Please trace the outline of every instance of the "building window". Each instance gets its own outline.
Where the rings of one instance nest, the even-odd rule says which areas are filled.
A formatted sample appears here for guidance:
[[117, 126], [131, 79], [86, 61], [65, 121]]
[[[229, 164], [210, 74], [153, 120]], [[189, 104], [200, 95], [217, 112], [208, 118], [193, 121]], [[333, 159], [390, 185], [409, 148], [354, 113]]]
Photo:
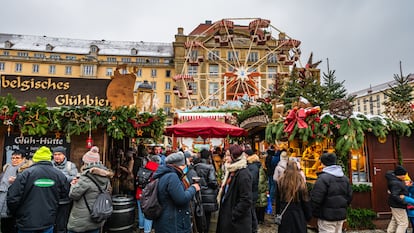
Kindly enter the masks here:
[[22, 64], [20, 63], [16, 63], [15, 70], [15, 72], [22, 72]]
[[169, 77], [167, 78], [171, 77], [171, 70], [166, 70], [166, 77]]
[[189, 66], [188, 69], [188, 73], [189, 75], [193, 75], [197, 74], [197, 72], [198, 66]]
[[131, 55], [137, 55], [138, 54], [138, 50], [134, 48], [132, 48], [131, 51]]
[[85, 65], [83, 70], [83, 74], [86, 76], [92, 76], [94, 73], [93, 65]]
[[166, 82], [165, 85], [165, 90], [171, 90], [171, 82]]
[[217, 100], [210, 100], [210, 106], [214, 107], [218, 107], [219, 105], [219, 101]]
[[160, 59], [158, 58], [152, 58], [151, 60], [150, 58], [150, 63], [155, 64], [159, 64], [160, 63]]
[[91, 53], [97, 53], [99, 49], [98, 48], [96, 45], [91, 45], [90, 49]]
[[56, 66], [54, 65], [49, 65], [49, 74], [55, 74], [56, 72]]
[[33, 64], [32, 68], [32, 72], [35, 73], [39, 73], [39, 64]]
[[166, 115], [170, 114], [170, 110], [171, 112], [170, 107], [165, 107], [163, 108], [165, 113], [166, 113]]
[[66, 56], [66, 60], [76, 60], [76, 56]]
[[157, 85], [155, 84], [158, 84], [154, 81], [150, 83], [152, 84], [151, 85], [154, 90], [155, 90]]
[[45, 54], [41, 53], [34, 53], [34, 57], [37, 58], [41, 58], [41, 59], [45, 58]]
[[227, 56], [228, 54], [227, 58], [228, 56], [228, 61], [237, 61], [238, 59], [238, 51], [229, 50]]
[[0, 71], [4, 71], [5, 69], [5, 63], [4, 62], [0, 62]]
[[248, 56], [248, 62], [257, 62], [258, 60], [258, 52], [250, 52]]
[[275, 67], [268, 67], [268, 78], [276, 78], [277, 70], [277, 68]]
[[366, 157], [367, 157], [365, 152], [362, 148], [358, 150], [352, 150], [351, 153], [351, 163], [352, 177], [352, 181], [353, 183], [362, 182], [369, 182], [368, 178], [368, 167], [369, 169], [367, 162], [368, 161]]
[[271, 53], [273, 54], [268, 55], [267, 60], [268, 63], [276, 64], [277, 62], [277, 58], [276, 54]]
[[151, 69], [151, 77], [156, 77], [157, 75], [157, 70], [155, 69]]
[[219, 87], [219, 83], [217, 82], [210, 82], [209, 85], [209, 93], [210, 95], [217, 94], [218, 89]]
[[219, 60], [220, 56], [219, 51], [215, 50], [213, 51], [209, 51], [208, 56], [208, 60], [211, 61], [215, 61]]
[[130, 63], [131, 62], [131, 58], [121, 58], [121, 62], [126, 63]]
[[189, 82], [188, 85], [188, 89], [190, 89], [194, 92], [191, 93], [196, 94], [197, 94], [197, 83], [195, 82]]
[[170, 104], [171, 102], [171, 98], [170, 94], [165, 94], [165, 104]]
[[29, 57], [28, 52], [19, 52], [18, 51], [17, 56], [22, 57], [28, 57], [28, 55]]
[[117, 61], [116, 57], [107, 57], [107, 62], [115, 62], [113, 63], [117, 62]]
[[106, 76], [112, 76], [113, 72], [112, 68], [107, 68], [106, 71]]
[[65, 66], [65, 74], [67, 75], [71, 75], [72, 73], [72, 66]]
[[136, 58], [136, 62], [140, 64], [142, 64], [146, 62], [146, 59], [144, 58]]
[[60, 57], [60, 55], [51, 54], [50, 57], [50, 59], [58, 60], [62, 59]]
[[218, 65], [210, 64], [209, 67], [209, 75], [212, 76], [218, 76], [219, 71], [219, 67]]
[[9, 56], [9, 51], [3, 51], [3, 55], [5, 56]]
[[142, 69], [138, 69], [136, 74], [138, 78], [139, 77], [142, 77]]

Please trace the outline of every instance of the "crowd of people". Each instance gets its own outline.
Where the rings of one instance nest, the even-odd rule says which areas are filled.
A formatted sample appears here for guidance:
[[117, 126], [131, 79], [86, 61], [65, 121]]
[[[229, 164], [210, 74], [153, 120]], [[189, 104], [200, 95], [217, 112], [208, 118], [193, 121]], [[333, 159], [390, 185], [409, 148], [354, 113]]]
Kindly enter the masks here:
[[[99, 148], [94, 146], [82, 156], [82, 166], [78, 169], [75, 163], [68, 161], [66, 151], [63, 147], [50, 148], [42, 146], [34, 153], [32, 158], [25, 158], [24, 153], [20, 151], [14, 151], [11, 158], [11, 163], [3, 166], [3, 172], [0, 178], [0, 215], [2, 232], [18, 233], [97, 233], [104, 229], [104, 222], [93, 221], [90, 217], [90, 209], [101, 190], [113, 191], [113, 176], [122, 177], [117, 192], [135, 197], [137, 205], [137, 213], [136, 228], [138, 232], [174, 233], [178, 232], [197, 233], [218, 232], [257, 233], [260, 225], [264, 223], [269, 201], [273, 209], [273, 214], [278, 216], [278, 233], [298, 233], [307, 232], [307, 222], [313, 217], [317, 219], [318, 231], [322, 233], [341, 232], [352, 197], [351, 185], [341, 166], [337, 165], [337, 156], [333, 153], [324, 152], [320, 158], [322, 168], [310, 192], [307, 187], [306, 178], [299, 162], [290, 156], [290, 152], [275, 145], [271, 145], [266, 153], [260, 153], [249, 145], [232, 144], [225, 150], [202, 150], [196, 153], [186, 148], [175, 151], [164, 151], [159, 145], [149, 148], [143, 145], [138, 145], [137, 149], [130, 148], [125, 153], [119, 150], [120, 162], [116, 172], [105, 167], [100, 160]], [[407, 210], [407, 204], [414, 206], [414, 193], [411, 182], [407, 182], [407, 171], [398, 165], [396, 169], [387, 173], [392, 218], [387, 232], [405, 232], [409, 223], [414, 221], [414, 207]], [[158, 199], [162, 207], [161, 215], [155, 219], [148, 219], [143, 213], [141, 205], [141, 196], [146, 183], [158, 178]], [[138, 176], [143, 168], [152, 174], [143, 180]]]

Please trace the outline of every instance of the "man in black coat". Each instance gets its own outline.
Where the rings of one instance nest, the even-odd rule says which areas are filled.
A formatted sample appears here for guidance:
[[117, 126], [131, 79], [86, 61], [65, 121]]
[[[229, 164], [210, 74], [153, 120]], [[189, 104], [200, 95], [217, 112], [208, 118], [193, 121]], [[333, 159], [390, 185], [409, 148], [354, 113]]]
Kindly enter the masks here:
[[387, 232], [405, 232], [408, 227], [409, 223], [408, 222], [408, 218], [406, 210], [407, 204], [401, 199], [400, 195], [409, 196], [409, 194], [404, 181], [406, 176], [407, 172], [402, 166], [398, 166], [392, 171], [388, 171], [385, 176], [387, 180], [389, 195], [388, 202], [390, 206], [391, 210], [392, 216], [391, 220], [387, 228]]
[[7, 204], [10, 211], [16, 217], [18, 230], [23, 231], [46, 233], [53, 233], [55, 220], [59, 202], [62, 198], [66, 197], [69, 190], [69, 184], [64, 174], [54, 167], [51, 162], [52, 153], [48, 147], [42, 146], [37, 150], [33, 156], [33, 165], [18, 175], [15, 181], [8, 191], [7, 200]]
[[322, 172], [318, 174], [318, 178], [311, 192], [311, 200], [314, 217], [318, 218], [318, 229], [320, 233], [342, 232], [342, 227], [343, 223], [346, 218], [347, 208], [350, 204], [352, 199], [352, 189], [348, 178], [343, 173], [341, 166], [336, 165], [337, 156], [333, 153], [324, 153], [320, 158], [323, 167]]

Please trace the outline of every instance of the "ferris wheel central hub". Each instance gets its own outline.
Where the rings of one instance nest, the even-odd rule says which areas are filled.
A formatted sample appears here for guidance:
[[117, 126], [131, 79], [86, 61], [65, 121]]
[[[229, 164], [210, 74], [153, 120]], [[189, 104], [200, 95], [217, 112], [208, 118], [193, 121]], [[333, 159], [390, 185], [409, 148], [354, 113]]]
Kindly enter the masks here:
[[234, 73], [236, 76], [237, 74], [237, 79], [243, 81], [245, 81], [249, 79], [248, 75], [250, 74], [250, 73], [246, 67], [242, 66], [238, 68], [237, 69]]

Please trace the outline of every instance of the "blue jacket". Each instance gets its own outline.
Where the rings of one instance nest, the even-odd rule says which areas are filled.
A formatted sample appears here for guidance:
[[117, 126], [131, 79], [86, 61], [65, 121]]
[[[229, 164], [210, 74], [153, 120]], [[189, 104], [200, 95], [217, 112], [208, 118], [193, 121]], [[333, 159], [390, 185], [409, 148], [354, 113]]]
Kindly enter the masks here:
[[161, 216], [157, 219], [153, 221], [154, 228], [156, 233], [191, 233], [191, 216], [189, 203], [197, 191], [192, 185], [186, 190], [180, 178], [184, 175], [179, 169], [169, 165], [164, 166], [159, 166], [153, 177], [155, 179], [159, 178], [158, 189], [158, 199], [163, 208]]
[[[409, 196], [405, 196], [404, 199], [405, 202], [409, 204], [414, 206], [414, 186], [409, 186], [411, 187], [408, 187]], [[413, 218], [414, 218], [414, 208], [412, 209], [407, 209], [407, 213], [408, 217]]]
[[17, 220], [17, 226], [19, 230], [28, 231], [33, 231], [46, 229], [50, 227], [54, 224], [59, 201], [68, 195], [69, 188], [69, 184], [64, 174], [53, 167], [51, 162], [47, 161], [42, 161], [35, 163], [18, 175], [14, 183], [10, 186], [7, 197], [7, 204], [11, 214], [15, 216]]

